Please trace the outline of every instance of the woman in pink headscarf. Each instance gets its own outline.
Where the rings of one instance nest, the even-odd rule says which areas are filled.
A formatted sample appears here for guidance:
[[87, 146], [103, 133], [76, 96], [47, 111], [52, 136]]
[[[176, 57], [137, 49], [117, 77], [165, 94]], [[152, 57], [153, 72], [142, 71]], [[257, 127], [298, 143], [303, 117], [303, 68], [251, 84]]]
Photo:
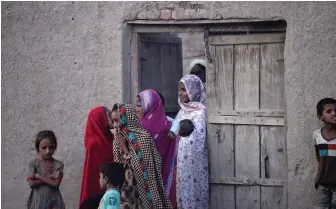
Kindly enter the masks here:
[[175, 175], [174, 171], [177, 154], [177, 139], [168, 139], [168, 134], [172, 125], [172, 123], [167, 119], [161, 99], [158, 93], [155, 90], [149, 89], [141, 92], [137, 95], [136, 102], [137, 107], [136, 109], [138, 118], [142, 126], [149, 132], [153, 139], [156, 147], [162, 159], [162, 176], [165, 189], [174, 208], [176, 207], [176, 190]]

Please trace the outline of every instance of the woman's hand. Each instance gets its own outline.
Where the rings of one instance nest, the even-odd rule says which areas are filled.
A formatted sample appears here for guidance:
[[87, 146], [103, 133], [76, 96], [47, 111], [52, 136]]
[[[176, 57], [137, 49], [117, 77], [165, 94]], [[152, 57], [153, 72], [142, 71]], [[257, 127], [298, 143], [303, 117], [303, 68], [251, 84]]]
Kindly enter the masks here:
[[124, 136], [118, 131], [120, 130], [116, 131], [116, 137], [119, 143], [120, 147], [125, 154], [127, 154], [129, 151], [126, 145], [126, 140]]
[[120, 134], [120, 129], [116, 129], [114, 134], [117, 139], [118, 140], [120, 145], [124, 145], [125, 143], [125, 139], [121, 133]]
[[168, 139], [172, 140], [176, 138], [176, 137], [174, 133], [170, 131], [168, 134]]
[[123, 135], [119, 133], [119, 135], [118, 133], [116, 137], [119, 142], [120, 145], [125, 145], [125, 140], [124, 136], [121, 136]]

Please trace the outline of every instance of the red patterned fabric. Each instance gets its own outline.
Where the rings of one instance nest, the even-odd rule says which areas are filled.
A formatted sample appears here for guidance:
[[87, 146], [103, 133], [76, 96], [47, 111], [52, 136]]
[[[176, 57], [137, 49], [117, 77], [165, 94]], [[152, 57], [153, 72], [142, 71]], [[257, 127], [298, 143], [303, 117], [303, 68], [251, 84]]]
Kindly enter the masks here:
[[82, 180], [82, 185], [80, 199], [80, 209], [89, 209], [91, 204], [87, 202], [93, 198], [104, 194], [104, 191], [100, 188], [99, 179], [99, 170], [102, 164], [113, 161], [113, 136], [109, 129], [108, 123], [103, 107], [100, 106], [95, 108], [90, 111], [87, 122], [85, 131], [84, 142], [86, 150], [85, 161]]

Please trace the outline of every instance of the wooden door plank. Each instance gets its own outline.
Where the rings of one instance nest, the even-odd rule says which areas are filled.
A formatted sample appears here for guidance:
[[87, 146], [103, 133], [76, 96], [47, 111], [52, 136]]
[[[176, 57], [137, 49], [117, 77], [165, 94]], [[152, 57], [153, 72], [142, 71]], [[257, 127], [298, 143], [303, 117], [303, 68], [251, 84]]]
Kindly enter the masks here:
[[284, 179], [284, 162], [285, 158], [284, 154], [285, 150], [284, 138], [285, 134], [284, 127], [260, 127], [261, 143], [261, 177], [271, 179], [275, 178], [276, 179]]
[[212, 209], [235, 209], [235, 199], [234, 186], [222, 185], [211, 185], [211, 193], [210, 204]]
[[[234, 69], [235, 67], [234, 76], [234, 109], [237, 110], [259, 110], [259, 71], [260, 45], [241, 45], [235, 46], [234, 55]], [[236, 164], [235, 169], [236, 177], [241, 177], [260, 176], [260, 168], [259, 127], [250, 125], [236, 125], [235, 136], [235, 160]], [[260, 186], [236, 186], [236, 209], [260, 209]]]
[[241, 110], [237, 110], [219, 109], [213, 109], [208, 111], [208, 115], [221, 116], [242, 116], [261, 117], [284, 117], [284, 113], [285, 114], [283, 110], [268, 110], [266, 109], [249, 111]]
[[161, 44], [157, 43], [155, 43], [141, 42], [141, 51], [147, 51], [147, 52], [143, 54], [141, 53], [140, 61], [141, 63], [140, 81], [141, 85], [141, 91], [147, 89], [151, 89], [149, 88], [155, 89], [159, 91], [162, 89], [158, 89], [156, 88], [161, 86], [161, 70], [159, 69], [161, 65]]
[[284, 55], [283, 53], [284, 49], [284, 43], [278, 44], [261, 44], [261, 55], [260, 78], [260, 108], [263, 109], [275, 110], [275, 109], [279, 110], [283, 110], [284, 108], [284, 62], [277, 62], [278, 59], [283, 59]]
[[244, 110], [235, 110], [219, 109], [212, 109], [207, 112], [208, 115], [219, 116], [244, 116], [245, 114]]
[[210, 46], [211, 53], [213, 57], [215, 57], [213, 65], [210, 65], [210, 69], [207, 72], [207, 94], [208, 98], [207, 100], [208, 104], [207, 105], [209, 110], [214, 109], [228, 109], [233, 108], [233, 46], [226, 46], [216, 47]]
[[218, 184], [237, 185], [248, 185], [252, 186], [257, 185], [262, 186], [266, 186], [271, 187], [269, 186], [283, 187], [283, 180], [281, 179], [276, 179], [272, 178], [272, 179], [249, 177], [227, 177], [221, 178], [215, 177], [211, 177], [210, 179], [210, 183], [213, 184]]
[[258, 186], [236, 186], [236, 205], [235, 209], [260, 209], [260, 187]]
[[209, 131], [208, 137], [211, 151], [210, 154], [211, 164], [210, 177], [234, 177], [234, 154], [233, 131], [233, 125], [210, 125], [208, 129]]
[[[284, 127], [260, 127], [261, 141], [261, 177], [268, 179], [284, 179], [285, 171], [285, 156], [284, 157], [285, 147], [284, 140], [285, 134]], [[282, 202], [278, 201], [282, 199], [283, 193], [283, 188], [267, 187], [261, 187], [261, 208], [264, 209], [269, 208], [273, 208], [277, 209], [282, 207]]]
[[[236, 177], [243, 177], [260, 176], [260, 172], [259, 170], [260, 166], [259, 153], [259, 127], [250, 125], [237, 125], [235, 135], [235, 145]], [[252, 208], [259, 209], [260, 205], [260, 190], [259, 186], [236, 186], [236, 209], [241, 209]]]
[[262, 186], [261, 189], [261, 209], [282, 209], [284, 208], [283, 191], [284, 191], [283, 187], [266, 187]]
[[250, 44], [271, 43], [284, 43], [285, 41], [285, 33], [277, 33], [275, 34], [263, 34], [243, 35], [235, 35], [215, 36], [210, 36], [209, 39], [209, 44], [212, 45], [232, 45], [232, 44], [236, 45], [245, 44], [243, 45]]
[[161, 79], [160, 77], [161, 83], [157, 85], [159, 85], [161, 89], [156, 89], [164, 96], [166, 105], [167, 106], [177, 105], [177, 94], [178, 90], [177, 87], [177, 83], [180, 79], [177, 73], [177, 70], [182, 70], [176, 68], [177, 54], [177, 48], [176, 44], [172, 44], [169, 43], [165, 44], [161, 44]]
[[174, 100], [173, 104], [176, 104], [178, 108], [180, 108], [178, 104], [178, 87], [180, 79], [183, 77], [183, 56], [182, 41], [181, 44], [176, 45], [176, 50], [177, 48], [175, 59], [176, 57], [175, 64], [175, 69], [177, 69], [173, 72], [177, 73], [174, 76], [174, 81], [172, 81], [173, 88], [175, 88], [176, 92], [175, 90], [176, 94], [174, 96], [175, 100], [174, 98], [173, 102]]
[[[284, 63], [276, 61], [283, 59], [284, 43], [280, 43], [278, 44], [263, 44], [261, 45], [260, 88], [260, 107], [267, 109], [284, 109]], [[264, 126], [260, 128], [261, 142], [261, 177], [269, 179], [284, 179], [285, 171], [284, 166], [285, 168], [285, 132], [284, 127], [272, 127], [270, 126], [266, 127]], [[261, 187], [261, 209], [266, 209], [270, 208], [279, 209], [283, 207], [284, 188], [274, 187]]]
[[234, 124], [253, 125], [257, 125], [276, 126], [284, 126], [284, 118], [274, 117], [252, 117], [226, 116], [219, 116], [209, 115], [208, 118], [208, 123], [215, 124]]
[[262, 117], [284, 117], [285, 113], [283, 110], [278, 110], [272, 109], [274, 110], [260, 109], [262, 110], [252, 111], [245, 111], [245, 116]]
[[259, 67], [260, 49], [260, 45], [243, 45], [235, 46], [234, 55], [235, 53], [235, 60], [234, 65], [235, 69], [234, 74], [234, 110], [242, 110], [240, 109], [248, 110], [259, 110]]
[[[227, 46], [225, 47], [210, 47], [212, 56], [215, 57], [213, 65], [209, 65], [209, 70], [207, 70], [207, 105], [208, 109], [218, 109], [225, 108], [233, 110], [233, 46]], [[234, 132], [233, 125], [222, 125], [208, 124], [208, 138], [210, 162], [210, 176], [217, 177], [234, 177]], [[211, 208], [223, 208], [234, 209], [235, 205], [235, 189], [233, 185], [211, 185], [210, 189], [211, 201]]]
[[[210, 159], [210, 177], [234, 177], [234, 145], [233, 138], [234, 140], [233, 129], [233, 125], [216, 125], [212, 124], [208, 126], [209, 155]], [[221, 208], [224, 204], [228, 208], [234, 208], [234, 185], [227, 185], [215, 186], [211, 185], [211, 208]]]

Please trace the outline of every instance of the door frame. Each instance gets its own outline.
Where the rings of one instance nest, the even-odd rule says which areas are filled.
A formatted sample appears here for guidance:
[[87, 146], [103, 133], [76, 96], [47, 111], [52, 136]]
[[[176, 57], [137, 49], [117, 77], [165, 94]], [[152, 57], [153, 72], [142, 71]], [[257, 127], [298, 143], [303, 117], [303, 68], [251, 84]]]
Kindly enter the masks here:
[[[182, 33], [203, 32], [207, 37], [208, 32], [217, 33], [222, 33], [223, 31], [234, 34], [240, 31], [256, 32], [271, 31], [286, 31], [287, 26], [286, 21], [279, 19], [280, 20], [264, 21], [260, 21], [232, 20], [228, 21], [224, 20], [207, 20], [191, 21], [187, 20], [183, 21], [147, 21], [143, 20], [129, 21], [126, 23], [129, 28], [129, 49], [128, 66], [129, 72], [127, 80], [129, 81], [128, 92], [124, 92], [126, 98], [133, 104], [135, 104], [135, 99], [141, 85], [139, 77], [140, 63], [139, 57], [140, 35], [142, 33]], [[286, 95], [284, 92], [284, 101], [285, 105], [284, 110], [284, 120], [281, 122], [284, 123], [285, 133], [285, 168], [288, 174], [288, 164], [287, 141], [287, 121], [286, 114], [287, 110], [286, 103]], [[283, 204], [284, 208], [288, 208], [288, 176], [289, 175], [285, 175], [283, 183]], [[286, 65], [284, 65], [284, 70], [286, 70]], [[279, 60], [284, 62], [286, 60]], [[285, 48], [286, 46], [286, 40], [285, 42]]]
[[149, 24], [147, 25], [142, 23], [134, 22], [127, 23], [131, 26], [130, 45], [130, 55], [129, 59], [130, 67], [130, 95], [128, 95], [132, 104], [134, 104], [136, 96], [140, 89], [141, 84], [140, 81], [140, 60], [139, 56], [140, 42], [140, 34], [147, 33], [177, 33], [200, 32], [204, 32], [204, 25], [169, 25], [168, 27], [164, 24], [159, 24], [153, 25]]

